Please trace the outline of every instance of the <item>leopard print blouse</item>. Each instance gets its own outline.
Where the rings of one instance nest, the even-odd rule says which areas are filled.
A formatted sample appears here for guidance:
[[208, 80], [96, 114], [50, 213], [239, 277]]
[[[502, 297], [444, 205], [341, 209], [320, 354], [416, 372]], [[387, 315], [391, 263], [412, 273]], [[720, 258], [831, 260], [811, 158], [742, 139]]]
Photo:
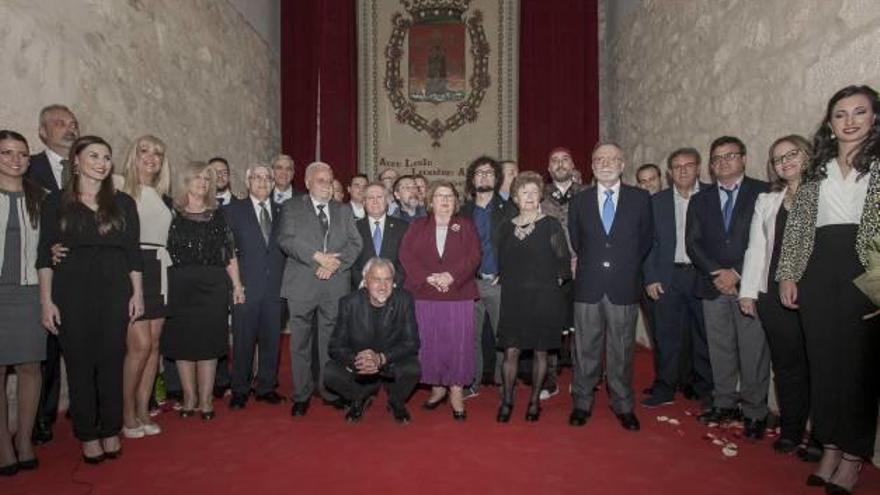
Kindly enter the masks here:
[[[812, 253], [815, 237], [815, 228], [818, 212], [819, 196], [821, 181], [811, 181], [801, 185], [796, 193], [793, 207], [786, 224], [776, 276], [776, 281], [788, 280], [797, 282], [803, 276]], [[860, 261], [867, 269], [867, 251], [872, 239], [880, 233], [880, 161], [874, 161], [870, 168], [869, 183], [863, 211], [857, 234], [856, 249]]]

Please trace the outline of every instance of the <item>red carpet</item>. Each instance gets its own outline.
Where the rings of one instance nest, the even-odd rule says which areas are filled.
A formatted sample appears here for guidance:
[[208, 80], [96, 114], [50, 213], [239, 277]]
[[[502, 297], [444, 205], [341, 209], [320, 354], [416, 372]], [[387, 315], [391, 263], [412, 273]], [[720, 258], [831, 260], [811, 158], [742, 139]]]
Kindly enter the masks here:
[[[726, 459], [719, 448], [703, 438], [707, 430], [684, 412], [695, 404], [679, 400], [675, 405], [649, 411], [637, 408], [643, 431], [634, 434], [621, 429], [607, 407], [606, 393], [600, 392], [592, 420], [583, 429], [567, 426], [570, 400], [564, 392], [546, 402], [540, 423], [524, 423], [526, 389], [520, 386], [513, 421], [505, 426], [494, 423], [498, 403], [496, 391], [484, 387], [480, 396], [467, 402], [469, 418], [465, 424], [454, 423], [447, 407], [429, 413], [418, 408], [428, 393], [420, 390], [409, 403], [414, 422], [401, 428], [384, 409], [384, 394], [379, 397], [358, 425], [345, 424], [340, 413], [314, 401], [307, 417], [293, 420], [287, 407], [250, 403], [244, 411], [230, 412], [224, 403], [216, 402], [217, 419], [209, 424], [196, 417], [183, 420], [170, 412], [157, 417], [165, 432], [158, 437], [124, 441], [124, 457], [95, 467], [79, 462], [79, 447], [64, 419], [56, 427], [56, 440], [38, 450], [41, 468], [0, 481], [0, 495], [44, 494], [273, 493], [486, 493], [515, 494], [519, 493], [752, 494], [821, 494], [823, 490], [807, 488], [803, 482], [814, 466], [772, 452], [769, 439], [753, 445], [729, 436], [740, 447], [738, 456]], [[636, 390], [642, 390], [651, 379], [651, 356], [642, 349], [637, 353]], [[857, 494], [880, 493], [880, 471], [865, 465]], [[660, 414], [681, 420], [679, 428], [656, 420]], [[289, 393], [290, 385], [286, 362], [280, 392]], [[562, 390], [568, 389], [569, 372], [562, 375]]]

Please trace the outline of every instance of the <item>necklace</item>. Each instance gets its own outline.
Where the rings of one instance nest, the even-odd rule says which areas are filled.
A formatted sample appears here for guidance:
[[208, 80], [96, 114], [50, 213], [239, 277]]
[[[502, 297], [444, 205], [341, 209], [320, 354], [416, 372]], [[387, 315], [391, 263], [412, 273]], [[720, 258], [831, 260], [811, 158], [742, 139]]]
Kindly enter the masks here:
[[537, 214], [528, 219], [521, 216], [514, 220], [514, 235], [520, 240], [524, 239], [534, 231], [536, 222], [542, 215]]

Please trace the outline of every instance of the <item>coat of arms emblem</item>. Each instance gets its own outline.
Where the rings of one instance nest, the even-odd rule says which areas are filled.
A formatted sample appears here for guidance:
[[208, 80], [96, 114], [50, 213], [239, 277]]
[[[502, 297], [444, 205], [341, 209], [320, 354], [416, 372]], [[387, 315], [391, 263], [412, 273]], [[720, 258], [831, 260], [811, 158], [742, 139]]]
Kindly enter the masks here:
[[[400, 0], [410, 17], [396, 12], [392, 17], [393, 30], [386, 48], [386, 62], [385, 87], [398, 121], [430, 136], [435, 147], [440, 146], [440, 141], [446, 132], [452, 132], [477, 119], [479, 107], [490, 84], [488, 72], [489, 49], [482, 23], [482, 13], [478, 10], [468, 17], [467, 13], [471, 0]], [[419, 113], [419, 105], [436, 105], [439, 110], [454, 104], [454, 109], [447, 117], [428, 119]], [[404, 61], [409, 72], [405, 81], [401, 74], [401, 66]], [[467, 67], [471, 66], [471, 75], [467, 75]]]

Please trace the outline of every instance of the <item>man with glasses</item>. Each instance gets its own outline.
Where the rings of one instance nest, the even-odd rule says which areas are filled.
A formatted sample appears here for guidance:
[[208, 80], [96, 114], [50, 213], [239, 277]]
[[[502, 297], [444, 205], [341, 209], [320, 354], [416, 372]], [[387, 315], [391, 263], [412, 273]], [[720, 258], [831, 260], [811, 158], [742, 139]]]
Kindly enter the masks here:
[[652, 196], [658, 193], [662, 190], [662, 182], [660, 169], [656, 164], [650, 163], [642, 164], [637, 170], [636, 175], [636, 180], [638, 187], [649, 192]]
[[[500, 314], [501, 287], [499, 283], [498, 246], [498, 230], [501, 225], [516, 216], [516, 208], [503, 199], [498, 193], [502, 180], [502, 168], [498, 161], [488, 156], [481, 156], [470, 163], [466, 171], [466, 190], [468, 198], [460, 209], [461, 216], [472, 220], [480, 237], [482, 257], [477, 274], [477, 282], [480, 298], [474, 305], [475, 315], [475, 366], [473, 383], [463, 391], [465, 399], [476, 396], [479, 385], [482, 381], [484, 365], [483, 358], [483, 329], [486, 316], [488, 315], [493, 337], [497, 337], [497, 332]], [[493, 382], [497, 385], [501, 385], [502, 352], [496, 351], [493, 372]]]
[[233, 307], [233, 320], [232, 397], [229, 404], [230, 409], [241, 409], [245, 407], [251, 389], [254, 352], [258, 348], [258, 369], [255, 379], [255, 400], [278, 405], [283, 399], [276, 391], [279, 347], [281, 302], [280, 290], [284, 264], [284, 256], [278, 245], [278, 228], [280, 224], [281, 206], [271, 199], [274, 183], [273, 169], [265, 165], [253, 165], [245, 172], [249, 198], [234, 201], [223, 208], [227, 221], [234, 236], [236, 252], [242, 280], [246, 293], [246, 302]]
[[644, 264], [645, 291], [654, 304], [655, 325], [653, 331], [655, 371], [656, 375], [648, 397], [641, 402], [646, 407], [656, 407], [673, 403], [676, 391], [682, 390], [687, 398], [692, 392], [707, 404], [711, 404], [712, 378], [701, 302], [695, 291], [698, 274], [687, 253], [685, 242], [685, 229], [689, 202], [698, 191], [708, 189], [709, 184], [699, 182], [701, 159], [699, 152], [693, 148], [681, 148], [672, 152], [667, 160], [668, 175], [673, 186], [651, 197], [654, 222], [654, 239], [653, 246]]
[[768, 409], [767, 398], [770, 371], [769, 352], [761, 323], [757, 318], [743, 315], [738, 307], [738, 289], [743, 262], [749, 239], [751, 221], [757, 195], [768, 190], [768, 184], [745, 176], [746, 147], [737, 137], [723, 136], [714, 140], [710, 147], [710, 166], [717, 182], [693, 196], [687, 211], [686, 242], [687, 254], [699, 272], [696, 296], [701, 297], [714, 384], [713, 407], [698, 418], [705, 423], [716, 423], [745, 417], [745, 437], [758, 440], [763, 436]]
[[596, 385], [599, 381], [604, 360], [611, 407], [622, 427], [629, 431], [639, 431], [640, 423], [634, 413], [634, 399], [632, 390], [633, 362], [636, 326], [642, 289], [641, 278], [642, 264], [651, 247], [653, 223], [649, 193], [622, 183], [621, 178], [625, 165], [621, 149], [614, 143], [600, 143], [592, 153], [592, 167], [597, 184], [577, 194], [572, 200], [568, 218], [571, 244], [577, 256], [577, 269], [574, 282], [575, 290], [574, 317], [576, 331], [574, 337], [576, 355], [572, 388], [573, 408], [569, 420], [571, 426], [583, 426], [591, 416]]
[[[397, 178], [393, 186], [393, 194], [396, 201], [396, 206], [393, 213], [388, 213], [393, 217], [401, 219], [411, 223], [415, 219], [427, 216], [426, 208], [420, 204], [418, 193], [418, 187], [412, 175], [404, 175]], [[389, 211], [393, 210], [389, 205]]]
[[216, 197], [218, 206], [224, 206], [229, 204], [235, 198], [231, 191], [231, 186], [230, 169], [228, 161], [222, 157], [214, 157], [207, 162], [213, 170], [216, 176]]

